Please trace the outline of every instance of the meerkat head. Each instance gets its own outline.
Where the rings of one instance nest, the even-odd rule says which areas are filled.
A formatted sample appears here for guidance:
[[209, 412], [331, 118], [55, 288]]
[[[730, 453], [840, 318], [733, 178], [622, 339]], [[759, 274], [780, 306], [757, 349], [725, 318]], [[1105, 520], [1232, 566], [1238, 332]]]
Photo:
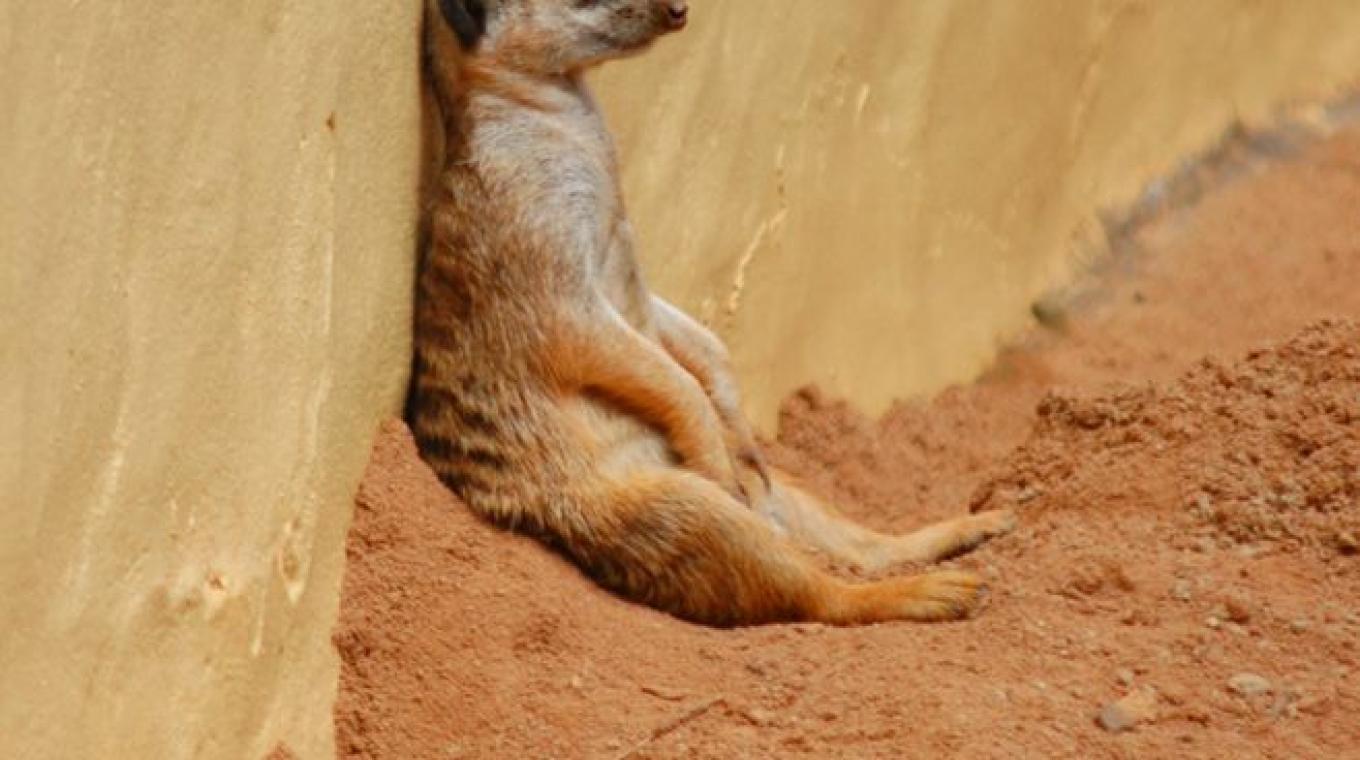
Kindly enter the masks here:
[[657, 38], [685, 27], [688, 20], [687, 0], [438, 0], [443, 16], [458, 37], [464, 49], [474, 55], [494, 58], [498, 63], [536, 74], [557, 75], [579, 71], [609, 60], [628, 56], [644, 50]]

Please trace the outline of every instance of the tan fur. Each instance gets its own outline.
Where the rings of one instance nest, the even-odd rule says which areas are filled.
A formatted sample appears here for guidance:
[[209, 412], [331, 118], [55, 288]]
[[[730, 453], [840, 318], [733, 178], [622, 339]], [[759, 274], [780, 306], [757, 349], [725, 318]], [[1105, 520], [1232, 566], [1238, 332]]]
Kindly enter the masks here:
[[850, 624], [895, 620], [948, 620], [968, 616], [978, 603], [981, 582], [969, 573], [947, 572], [855, 585], [825, 574], [792, 544], [795, 540], [870, 571], [905, 561], [932, 561], [970, 548], [1013, 527], [1009, 513], [964, 516], [900, 538], [879, 534], [847, 521], [763, 465], [723, 345], [712, 333], [648, 291], [641, 279], [618, 181], [613, 144], [581, 74], [600, 61], [636, 52], [679, 23], [682, 0], [499, 0], [486, 6], [486, 33], [469, 51], [461, 51], [446, 27], [436, 0], [429, 0], [431, 70], [447, 141], [427, 220], [429, 243], [419, 280], [410, 418], [423, 454], [445, 482], [479, 513], [500, 524], [534, 533], [557, 546], [603, 584], [622, 594], [694, 621], [723, 625], [803, 620]]

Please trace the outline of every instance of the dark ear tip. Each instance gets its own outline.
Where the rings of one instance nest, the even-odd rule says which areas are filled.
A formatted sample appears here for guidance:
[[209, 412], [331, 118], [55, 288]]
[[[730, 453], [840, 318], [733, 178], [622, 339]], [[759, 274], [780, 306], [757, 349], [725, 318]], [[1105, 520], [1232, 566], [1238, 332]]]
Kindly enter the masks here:
[[473, 49], [486, 32], [486, 17], [485, 6], [481, 0], [439, 0], [440, 9], [446, 21], [452, 29], [465, 49]]

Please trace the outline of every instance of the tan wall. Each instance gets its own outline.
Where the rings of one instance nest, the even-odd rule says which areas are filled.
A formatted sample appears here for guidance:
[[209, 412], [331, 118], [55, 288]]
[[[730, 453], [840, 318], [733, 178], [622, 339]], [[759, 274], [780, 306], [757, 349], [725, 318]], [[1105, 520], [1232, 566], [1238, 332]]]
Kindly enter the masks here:
[[[330, 644], [350, 499], [376, 418], [397, 408], [406, 361], [417, 160], [416, 2], [373, 3], [267, 0], [203, 3], [108, 0], [98, 3], [7, 2], [0, 9], [0, 494], [0, 757], [256, 758], [282, 739], [305, 757], [327, 757], [336, 667]], [[1262, 118], [1275, 102], [1325, 95], [1360, 70], [1360, 5], [1332, 0], [990, 0], [696, 0], [696, 25], [640, 62], [615, 66], [601, 77], [605, 101], [621, 131], [630, 198], [655, 283], [730, 338], [754, 406], [767, 426], [776, 402], [792, 386], [816, 380], [869, 406], [972, 376], [1022, 323], [1033, 296], [1061, 279], [1096, 234], [1092, 209], [1118, 204], [1219, 134], [1235, 116]]]
[[895, 397], [926, 392], [973, 377], [990, 361], [999, 342], [1026, 325], [1030, 302], [1068, 275], [1076, 255], [1101, 240], [1093, 211], [1127, 204], [1150, 180], [1170, 173], [1181, 159], [1212, 144], [1235, 119], [1261, 120], [1283, 101], [1321, 98], [1360, 75], [1360, 3], [1326, 0], [694, 0], [694, 25], [638, 63], [614, 66], [600, 76], [603, 101], [620, 133], [630, 205], [654, 286], [719, 330], [733, 348], [751, 407], [768, 430], [780, 399], [797, 386], [813, 381], [876, 412]]
[[258, 759], [282, 739], [309, 758], [329, 755], [337, 662], [330, 643], [351, 500], [377, 418], [398, 408], [406, 365], [418, 151], [417, 4], [297, 0], [34, 2], [0, 3], [0, 482], [0, 758]]

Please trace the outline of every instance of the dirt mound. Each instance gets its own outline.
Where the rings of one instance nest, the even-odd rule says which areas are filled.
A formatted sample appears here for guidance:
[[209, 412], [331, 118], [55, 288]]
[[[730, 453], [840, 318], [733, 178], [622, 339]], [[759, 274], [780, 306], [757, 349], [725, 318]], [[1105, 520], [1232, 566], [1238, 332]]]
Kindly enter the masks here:
[[[1026, 524], [1019, 534], [963, 562], [996, 578], [997, 602], [982, 620], [950, 628], [897, 625], [840, 631], [813, 624], [724, 632], [694, 627], [613, 598], [540, 545], [477, 522], [421, 462], [405, 426], [386, 426], [358, 500], [340, 631], [335, 636], [345, 666], [337, 719], [342, 757], [722, 757], [734, 752], [885, 758], [908, 750], [1006, 758], [1050, 732], [1049, 753], [1074, 757], [1114, 751], [1116, 739], [1091, 721], [1127, 700], [1133, 725], [1145, 731], [1122, 744], [1154, 754], [1198, 748], [1209, 757], [1251, 751], [1263, 726], [1289, 726], [1269, 744], [1294, 756], [1330, 756], [1360, 740], [1360, 725], [1337, 719], [1360, 708], [1349, 674], [1357, 668], [1355, 602], [1360, 585], [1352, 538], [1360, 518], [1360, 324], [1331, 321], [1235, 364], [1206, 362], [1169, 387], [1147, 385], [1092, 398], [1052, 393], [1041, 401], [1034, 433], [976, 490], [975, 507], [1019, 506]], [[873, 463], [891, 455], [918, 457], [921, 435], [901, 437], [906, 416], [880, 427], [811, 391], [790, 400], [785, 422], [795, 434], [776, 448], [787, 465], [820, 462], [824, 485], [877, 502]], [[837, 451], [810, 431], [839, 430]], [[967, 733], [971, 725], [991, 725], [984, 741]]]
[[[1016, 506], [1026, 517], [1022, 531], [963, 563], [995, 578], [998, 600], [984, 619], [964, 626], [892, 626], [840, 631], [810, 625], [722, 632], [690, 626], [613, 598], [532, 541], [496, 531], [474, 519], [421, 462], [403, 424], [386, 425], [358, 502], [350, 543], [343, 620], [335, 639], [345, 665], [337, 721], [342, 758], [725, 756], [729, 750], [808, 756], [894, 757], [903, 750], [1011, 757], [1060, 712], [1049, 751], [1072, 758], [1117, 747], [1091, 720], [1123, 698], [1138, 706], [1133, 722], [1180, 729], [1179, 737], [1146, 733], [1125, 743], [1153, 753], [1223, 744], [1248, 752], [1255, 741], [1238, 730], [1287, 720], [1295, 738], [1270, 745], [1318, 758], [1360, 740], [1360, 722], [1335, 720], [1360, 708], [1349, 678], [1356, 665], [1356, 611], [1332, 600], [1318, 605], [1317, 583], [1354, 602], [1360, 583], [1352, 538], [1360, 518], [1360, 325], [1339, 322], [1319, 325], [1283, 346], [1255, 352], [1238, 365], [1206, 362], [1170, 387], [1146, 386], [1090, 398], [1052, 394], [1042, 400], [1033, 434], [977, 489], [976, 507]], [[835, 490], [877, 502], [875, 462], [887, 455], [914, 456], [922, 436], [901, 437], [904, 415], [885, 429], [810, 391], [791, 400], [785, 419], [794, 435], [775, 449], [787, 465], [816, 463]], [[808, 431], [839, 429], [833, 449]], [[996, 724], [985, 737], [968, 737], [969, 724]], [[927, 732], [910, 727], [925, 715], [934, 723]]]
[[1150, 385], [1096, 398], [1051, 394], [1038, 405], [1038, 422], [1032, 436], [974, 496], [974, 509], [1032, 504], [1031, 509], [1093, 509], [1116, 514], [1122, 511], [1170, 512], [1166, 520], [1178, 545], [1205, 540], [1215, 534], [1230, 542], [1254, 545], [1264, 542], [1353, 554], [1360, 525], [1360, 326], [1353, 322], [1321, 323], [1281, 346], [1255, 351], [1237, 365], [1208, 360], [1167, 388]]

